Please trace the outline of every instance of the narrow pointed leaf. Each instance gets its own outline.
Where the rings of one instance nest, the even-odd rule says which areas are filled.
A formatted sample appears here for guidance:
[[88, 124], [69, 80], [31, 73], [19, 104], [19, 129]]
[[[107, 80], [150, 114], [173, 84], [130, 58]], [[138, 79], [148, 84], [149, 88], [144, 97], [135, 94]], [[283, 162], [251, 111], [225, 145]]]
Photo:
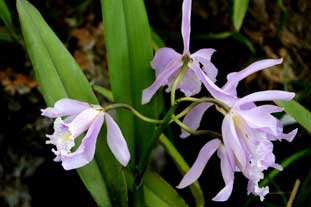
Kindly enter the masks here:
[[292, 101], [275, 101], [276, 104], [281, 107], [284, 108], [285, 112], [291, 116], [302, 126], [311, 134], [311, 112], [306, 109], [306, 108], [296, 101], [294, 100], [290, 100]]
[[11, 13], [5, 1], [6, 0], [0, 0], [0, 19], [4, 22], [7, 27], [11, 28], [12, 26], [12, 20]]
[[[190, 168], [182, 156], [174, 146], [164, 134], [162, 134], [159, 139], [159, 143], [164, 147], [167, 153], [171, 158], [175, 164], [178, 170], [181, 174], [182, 175], [186, 174], [189, 170]], [[196, 207], [203, 207], [205, 206], [205, 202], [203, 192], [200, 185], [198, 181], [197, 181], [190, 185], [189, 187], [192, 194], [194, 198], [196, 205]]]
[[[40, 90], [47, 104], [51, 106], [58, 100], [65, 97], [73, 98], [95, 104], [98, 103], [87, 80], [77, 64], [61, 42], [46, 23], [40, 14], [31, 4], [24, 0], [17, 0], [17, 7], [23, 34], [27, 50], [35, 71], [36, 77], [39, 83]], [[127, 206], [127, 192], [126, 185], [123, 173], [119, 164], [115, 159], [107, 147], [105, 134], [102, 132], [98, 139], [97, 149], [94, 160], [89, 164], [84, 167], [77, 170], [82, 180], [92, 195], [99, 206]], [[116, 203], [111, 203], [106, 190], [109, 189], [110, 197], [114, 196]], [[114, 174], [113, 178], [110, 173]]]
[[[147, 88], [154, 81], [154, 73], [150, 66], [150, 62], [152, 59], [152, 53], [151, 34], [145, 9], [143, 0], [131, 0], [127, 1], [117, 0], [101, 0], [105, 38], [107, 53], [108, 66], [114, 101], [126, 103], [132, 106], [140, 112], [147, 116], [156, 118], [158, 111], [158, 105], [154, 96], [153, 102], [146, 105], [141, 105], [141, 97], [143, 89]], [[132, 157], [130, 164], [133, 170], [135, 162], [141, 162], [142, 156], [145, 150], [150, 148], [153, 143], [152, 133], [154, 129], [154, 125], [143, 122], [126, 111], [118, 111], [118, 119], [128, 143]]]
[[235, 31], [239, 31], [242, 25], [244, 17], [245, 17], [248, 7], [249, 0], [233, 0], [233, 4], [232, 19], [234, 26], [234, 28], [237, 30]]
[[143, 186], [146, 205], [152, 207], [150, 206], [165, 207], [174, 207], [172, 206], [184, 207], [188, 206], [184, 200], [180, 197], [176, 190], [157, 174], [149, 171], [147, 171], [145, 176], [144, 179]]

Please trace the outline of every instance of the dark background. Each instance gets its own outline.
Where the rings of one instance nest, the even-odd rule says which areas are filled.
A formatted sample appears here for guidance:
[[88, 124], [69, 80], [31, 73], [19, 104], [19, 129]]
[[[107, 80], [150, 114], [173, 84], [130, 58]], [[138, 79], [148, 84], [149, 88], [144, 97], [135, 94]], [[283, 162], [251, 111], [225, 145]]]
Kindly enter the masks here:
[[[16, 29], [17, 41], [8, 42], [0, 40], [0, 189], [0, 207], [27, 207], [68, 206], [97, 206], [84, 187], [76, 172], [63, 170], [60, 163], [54, 163], [50, 145], [45, 144], [45, 134], [50, 133], [52, 121], [41, 117], [39, 109], [46, 107], [33, 76], [31, 65], [24, 48], [15, 7], [15, 1], [7, 1], [14, 15]], [[211, 34], [226, 32], [234, 32], [231, 16], [232, 1], [222, 0], [193, 0], [192, 17], [191, 52], [201, 48], [213, 48], [217, 50], [212, 59], [219, 70], [218, 85], [223, 85], [227, 73], [240, 70], [255, 60], [283, 57], [284, 61], [282, 65], [252, 75], [240, 84], [239, 91], [240, 96], [259, 90], [270, 89], [284, 89], [297, 92], [300, 103], [310, 110], [311, 83], [310, 78], [311, 52], [311, 0], [284, 0], [285, 10], [281, 10], [280, 1], [274, 0], [251, 0], [240, 32], [228, 38], [211, 38]], [[41, 12], [48, 23], [68, 48], [82, 68], [91, 83], [109, 87], [105, 54], [105, 48], [99, 1], [32, 0], [31, 2]], [[216, 203], [209, 200], [222, 188], [223, 183], [219, 168], [219, 159], [213, 156], [199, 181], [205, 193], [208, 206], [285, 206], [282, 196], [287, 199], [297, 178], [303, 183], [311, 177], [310, 157], [300, 159], [283, 171], [274, 181], [275, 185], [270, 184], [270, 193], [266, 198], [265, 203], [260, 203], [258, 198], [246, 195], [247, 180], [237, 172], [232, 197], [226, 203]], [[178, 52], [182, 52], [182, 41], [180, 33], [181, 21], [181, 0], [146, 0], [145, 2], [150, 23], [153, 29], [163, 40], [167, 46], [175, 48]], [[274, 150], [278, 163], [295, 152], [311, 147], [310, 135], [300, 126], [294, 124], [284, 129], [287, 131], [298, 126], [300, 132], [292, 143], [276, 142]], [[207, 138], [200, 136], [184, 140], [178, 139], [179, 130], [173, 126], [171, 130], [175, 137], [174, 142], [189, 164], [193, 163], [199, 150], [206, 142]], [[175, 187], [182, 178], [167, 155], [161, 156], [161, 150], [155, 154], [153, 166]], [[221, 116], [209, 111], [204, 117], [202, 125], [220, 131]], [[191, 197], [187, 189], [179, 191], [191, 204]], [[310, 206], [310, 197], [304, 201], [298, 205]], [[0, 32], [4, 30], [0, 22]], [[306, 193], [310, 194], [310, 185]], [[203, 90], [200, 95], [207, 94]]]

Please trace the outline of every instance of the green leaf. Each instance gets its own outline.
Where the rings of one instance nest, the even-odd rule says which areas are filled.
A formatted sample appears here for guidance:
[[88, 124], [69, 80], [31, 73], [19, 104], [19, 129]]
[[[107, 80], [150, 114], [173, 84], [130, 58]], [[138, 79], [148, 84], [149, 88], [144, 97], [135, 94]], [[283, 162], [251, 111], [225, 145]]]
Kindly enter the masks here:
[[[165, 150], [171, 158], [175, 164], [181, 174], [182, 175], [186, 174], [189, 170], [190, 169], [188, 165], [184, 159], [178, 151], [174, 146], [164, 134], [161, 134], [160, 138], [159, 139], [160, 144], [165, 148]], [[198, 181], [197, 181], [190, 185], [189, 187], [191, 192], [193, 196], [197, 207], [202, 207], [206, 206], [204, 204], [205, 202], [203, 192]]]
[[104, 87], [96, 85], [93, 86], [93, 87], [95, 91], [99, 93], [103, 96], [109, 101], [112, 102], [114, 101], [112, 91], [111, 91], [108, 89], [107, 89]]
[[222, 32], [220, 33], [212, 33], [204, 35], [198, 35], [193, 38], [196, 39], [202, 40], [207, 39], [212, 39], [219, 40], [228, 38], [232, 37], [232, 38], [246, 46], [254, 55], [256, 52], [255, 48], [251, 41], [246, 37], [239, 32]]
[[153, 30], [151, 30], [152, 46], [152, 47], [155, 51], [159, 49], [160, 48], [164, 47], [165, 45], [163, 41], [159, 35]]
[[244, 17], [245, 17], [248, 7], [249, 0], [233, 0], [233, 4], [232, 19], [234, 26], [235, 30], [238, 31], [239, 31], [242, 25]]
[[174, 207], [172, 206], [184, 207], [188, 206], [185, 201], [181, 198], [174, 188], [170, 185], [162, 178], [157, 174], [149, 171], [147, 171], [144, 178], [143, 186], [146, 205], [146, 206], [151, 207]]
[[[107, 55], [109, 74], [114, 100], [117, 102], [122, 102], [130, 105], [146, 116], [156, 118], [158, 114], [158, 107], [162, 101], [155, 96], [152, 102], [143, 106], [141, 104], [141, 97], [143, 89], [147, 88], [154, 80], [154, 72], [150, 67], [150, 62], [152, 59], [152, 51], [151, 34], [143, 0], [131, 0], [127, 1], [117, 0], [101, 0]], [[154, 125], [143, 122], [126, 111], [117, 111], [119, 123], [127, 140], [133, 160], [132, 158], [130, 165], [133, 170], [136, 163], [144, 162], [147, 158], [141, 155], [154, 144], [152, 133], [154, 129]]]
[[10, 34], [4, 31], [0, 31], [0, 41], [9, 42], [13, 42], [13, 40]]
[[0, 17], [7, 27], [12, 28], [12, 19], [10, 10], [9, 10], [7, 5], [5, 1], [6, 0], [0, 0]]
[[250, 40], [240, 33], [238, 32], [234, 32], [233, 34], [232, 32], [232, 37], [238, 41], [243, 44], [254, 54], [256, 53], [255, 47], [254, 46]]
[[198, 39], [204, 39], [202, 40], [207, 39], [225, 39], [230, 37], [231, 35], [232, 37], [233, 32], [223, 32], [219, 33], [211, 33], [203, 35], [198, 35], [193, 38]]
[[275, 101], [276, 104], [281, 107], [284, 108], [285, 112], [291, 116], [302, 126], [311, 134], [311, 112], [306, 109], [306, 108], [296, 101], [294, 100], [290, 100], [292, 101]]
[[[27, 50], [35, 71], [35, 74], [39, 84], [39, 87], [45, 100], [50, 107], [58, 100], [62, 98], [67, 97], [84, 101], [95, 104], [99, 103], [98, 102], [87, 80], [78, 65], [68, 51], [46, 23], [40, 14], [31, 4], [24, 0], [17, 0], [17, 7], [23, 34]], [[115, 160], [106, 143], [106, 136], [102, 132], [98, 138], [97, 148], [94, 160], [89, 164], [77, 170], [81, 178], [99, 206], [127, 206], [127, 190], [122, 168], [119, 163]], [[107, 188], [109, 191], [111, 202], [107, 194]]]
[[309, 172], [306, 177], [300, 189], [296, 199], [295, 200], [295, 205], [293, 206], [308, 206], [309, 202], [310, 204], [311, 191], [311, 187], [310, 189], [311, 183], [311, 170], [310, 168]]

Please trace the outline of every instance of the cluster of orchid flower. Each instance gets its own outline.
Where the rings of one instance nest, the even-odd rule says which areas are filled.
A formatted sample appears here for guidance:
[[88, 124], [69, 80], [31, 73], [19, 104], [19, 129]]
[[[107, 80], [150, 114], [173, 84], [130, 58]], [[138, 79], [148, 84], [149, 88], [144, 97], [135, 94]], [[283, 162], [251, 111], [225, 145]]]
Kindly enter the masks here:
[[[270, 167], [282, 170], [281, 166], [275, 163], [272, 140], [283, 140], [292, 141], [297, 133], [297, 129], [287, 133], [283, 133], [283, 127], [280, 121], [274, 117], [271, 113], [280, 112], [284, 109], [273, 105], [266, 104], [258, 106], [254, 102], [278, 100], [291, 100], [295, 95], [294, 93], [276, 90], [271, 90], [256, 92], [241, 98], [237, 97], [237, 86], [241, 80], [256, 72], [281, 63], [283, 59], [268, 59], [255, 62], [241, 71], [228, 74], [226, 83], [223, 87], [219, 87], [215, 84], [218, 71], [211, 61], [211, 57], [215, 49], [201, 49], [191, 55], [189, 50], [190, 32], [191, 0], [184, 0], [182, 8], [182, 33], [184, 48], [183, 55], [170, 48], [162, 48], [157, 51], [151, 64], [156, 74], [156, 80], [152, 85], [143, 91], [142, 104], [147, 104], [160, 87], [167, 86], [166, 92], [171, 92], [171, 104], [176, 105], [175, 92], [178, 88], [186, 97], [179, 99], [194, 102], [188, 112], [184, 115], [183, 122], [179, 121], [179, 117], [172, 115], [171, 119], [182, 127], [181, 138], [185, 138], [198, 129], [204, 112], [213, 106], [224, 115], [221, 129], [222, 133], [219, 137], [215, 137], [204, 145], [200, 151], [196, 160], [190, 169], [183, 178], [177, 188], [184, 188], [197, 180], [211, 157], [216, 151], [220, 161], [221, 171], [225, 186], [212, 200], [217, 201], [225, 201], [230, 197], [233, 187], [235, 172], [241, 172], [248, 180], [248, 194], [258, 195], [262, 201], [269, 191], [269, 187], [260, 187], [259, 182], [264, 176], [263, 172]], [[55, 161], [61, 161], [63, 166], [66, 170], [82, 167], [93, 159], [96, 146], [96, 139], [105, 120], [107, 128], [107, 143], [115, 157], [123, 166], [127, 165], [130, 159], [130, 154], [125, 140], [119, 127], [107, 111], [115, 107], [104, 107], [91, 105], [87, 103], [70, 99], [62, 99], [55, 103], [54, 107], [42, 110], [42, 115], [51, 118], [56, 118], [54, 125], [54, 133], [46, 136], [50, 139], [46, 142], [55, 145], [56, 149], [51, 150], [56, 154]], [[204, 98], [197, 98], [189, 97], [200, 93], [202, 82], [212, 97]], [[78, 148], [74, 152], [75, 139], [87, 130], [87, 132]], [[133, 109], [136, 114], [140, 114]]]

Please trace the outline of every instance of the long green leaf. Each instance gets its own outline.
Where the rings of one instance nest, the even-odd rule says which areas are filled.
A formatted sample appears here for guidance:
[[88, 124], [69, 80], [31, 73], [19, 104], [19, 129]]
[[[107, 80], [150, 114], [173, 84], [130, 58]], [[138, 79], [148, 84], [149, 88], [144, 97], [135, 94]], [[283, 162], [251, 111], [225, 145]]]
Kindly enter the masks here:
[[[174, 146], [164, 134], [162, 134], [159, 139], [160, 144], [164, 147], [166, 151], [173, 161], [181, 174], [183, 175], [188, 172], [190, 168], [184, 159], [180, 154], [176, 148]], [[198, 181], [197, 181], [190, 185], [189, 187], [192, 194], [194, 198], [196, 205], [196, 207], [203, 207], [205, 206], [205, 202], [203, 192]]]
[[[152, 58], [152, 52], [151, 35], [143, 0], [130, 0], [126, 1], [120, 0], [101, 0], [107, 55], [110, 79], [113, 95], [115, 101], [129, 104], [145, 115], [152, 117], [156, 117], [158, 113], [158, 105], [154, 101], [144, 106], [141, 105], [141, 96], [143, 89], [147, 88], [154, 81], [154, 73], [150, 67], [150, 62]], [[152, 133], [155, 126], [146, 123], [134, 117], [128, 112], [122, 111], [118, 111], [118, 119], [125, 136], [127, 139], [131, 154], [133, 158], [135, 157], [136, 163], [142, 162], [146, 158], [141, 156], [153, 143]], [[134, 168], [135, 163], [131, 161], [131, 167]]]
[[256, 51], [254, 46], [250, 40], [239, 32], [234, 32], [233, 34], [232, 32], [232, 37], [238, 41], [243, 44], [254, 54], [256, 53]]
[[237, 30], [235, 31], [239, 31], [241, 27], [248, 8], [249, 0], [233, 0], [233, 4], [232, 19], [234, 26], [234, 28]]
[[143, 186], [145, 199], [146, 207], [178, 207], [184, 207], [188, 206], [185, 201], [181, 198], [174, 188], [170, 185], [162, 178], [157, 174], [149, 171], [148, 170], [144, 178]]
[[12, 19], [10, 10], [9, 10], [7, 5], [5, 1], [6, 0], [0, 0], [0, 17], [7, 27], [12, 28]]
[[[39, 85], [41, 91], [47, 104], [51, 106], [58, 100], [65, 97], [68, 97], [96, 104], [98, 103], [96, 98], [92, 91], [88, 82], [78, 65], [62, 43], [48, 26], [40, 14], [31, 4], [24, 0], [17, 0], [17, 7], [23, 34], [29, 56], [32, 62]], [[97, 148], [94, 160], [86, 166], [78, 169], [79, 175], [99, 206], [127, 206], [127, 189], [123, 173], [121, 167], [114, 158], [107, 146], [105, 136], [102, 132], [98, 139]], [[106, 190], [109, 189], [110, 197], [114, 199], [111, 203]]]
[[310, 203], [311, 191], [311, 187], [310, 189], [311, 183], [311, 170], [310, 168], [309, 172], [306, 177], [300, 189], [296, 199], [295, 200], [295, 205], [293, 206], [308, 206], [308, 203]]
[[294, 100], [290, 100], [292, 101], [275, 101], [276, 104], [281, 107], [284, 108], [285, 112], [291, 116], [302, 126], [311, 134], [311, 112], [306, 109], [306, 108], [296, 101]]

